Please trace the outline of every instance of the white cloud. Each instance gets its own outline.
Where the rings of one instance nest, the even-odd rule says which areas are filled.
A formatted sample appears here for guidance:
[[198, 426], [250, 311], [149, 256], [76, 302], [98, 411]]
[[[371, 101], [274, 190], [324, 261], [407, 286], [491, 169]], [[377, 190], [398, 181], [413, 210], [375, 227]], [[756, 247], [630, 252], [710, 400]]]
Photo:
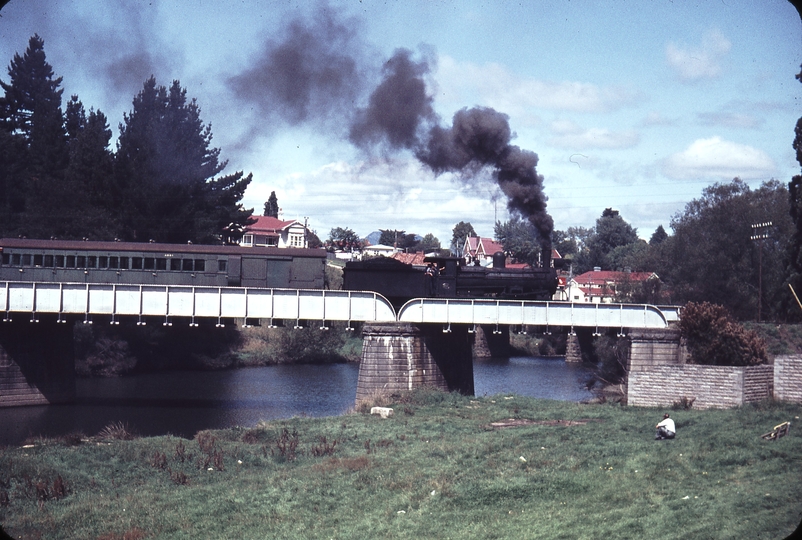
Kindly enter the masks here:
[[640, 138], [638, 133], [633, 130], [618, 132], [603, 128], [583, 128], [569, 120], [556, 120], [551, 125], [551, 129], [554, 136], [547, 141], [551, 146], [576, 150], [599, 149], [611, 149], [630, 148], [638, 144]]
[[530, 121], [536, 118], [531, 111], [541, 109], [580, 112], [606, 112], [628, 106], [640, 100], [639, 94], [631, 89], [615, 86], [605, 87], [590, 83], [575, 81], [551, 81], [522, 77], [498, 63], [476, 64], [468, 62], [458, 62], [448, 56], [441, 56], [437, 65], [438, 97], [464, 104], [469, 97], [468, 87], [481, 98], [482, 103], [516, 117], [529, 115]]
[[713, 29], [705, 35], [700, 46], [696, 47], [681, 47], [672, 42], [666, 46], [666, 57], [669, 64], [677, 73], [681, 80], [691, 82], [708, 78], [714, 78], [720, 75], [722, 71], [721, 62], [731, 48], [731, 43], [719, 30]]
[[663, 163], [663, 171], [666, 176], [676, 179], [688, 179], [711, 178], [728, 180], [737, 176], [744, 179], [770, 177], [777, 171], [776, 165], [766, 152], [750, 146], [723, 140], [717, 136], [705, 139], [697, 139], [684, 151], [670, 155]]
[[470, 187], [447, 174], [437, 177], [415, 160], [399, 159], [352, 163], [342, 161], [332, 162], [311, 171], [286, 175], [278, 184], [282, 188], [266, 187], [259, 192], [261, 198], [245, 202], [247, 207], [254, 206], [259, 214], [270, 189], [275, 189], [286, 219], [302, 219], [309, 216], [310, 227], [324, 240], [333, 227], [347, 227], [364, 236], [377, 229], [396, 229], [422, 235], [433, 233], [444, 247], [448, 247], [454, 225], [460, 221], [470, 221], [481, 235], [493, 235], [493, 225], [497, 210], [497, 219], [507, 219], [505, 199], [501, 197], [495, 207], [491, 198], [498, 189], [489, 183], [478, 182]]

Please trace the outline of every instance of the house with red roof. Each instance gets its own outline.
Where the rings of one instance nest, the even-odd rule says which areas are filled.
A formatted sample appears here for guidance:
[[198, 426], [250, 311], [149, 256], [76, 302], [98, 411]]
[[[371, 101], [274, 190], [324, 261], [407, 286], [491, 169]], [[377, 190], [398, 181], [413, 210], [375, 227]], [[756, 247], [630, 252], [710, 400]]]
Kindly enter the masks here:
[[254, 216], [255, 223], [245, 226], [240, 245], [248, 247], [255, 247], [304, 248], [308, 247], [306, 237], [306, 228], [303, 223], [296, 220], [285, 221], [271, 216]]
[[595, 269], [592, 271], [586, 272], [569, 280], [566, 287], [566, 299], [571, 302], [580, 303], [612, 303], [630, 295], [634, 287], [650, 280], [660, 280], [655, 272], [636, 272], [604, 271]]
[[466, 238], [462, 253], [469, 265], [478, 259], [481, 265], [492, 264], [493, 255], [497, 252], [503, 252], [504, 250], [502, 245], [490, 239], [477, 236], [470, 236]]

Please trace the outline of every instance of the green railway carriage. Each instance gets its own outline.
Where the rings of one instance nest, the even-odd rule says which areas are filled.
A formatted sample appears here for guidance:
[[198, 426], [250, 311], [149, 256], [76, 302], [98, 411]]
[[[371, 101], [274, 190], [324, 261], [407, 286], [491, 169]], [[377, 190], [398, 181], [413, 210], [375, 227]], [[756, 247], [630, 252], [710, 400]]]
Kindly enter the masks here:
[[182, 244], [42, 240], [30, 239], [0, 239], [1, 262], [0, 267], [0, 281], [175, 285], [194, 286], [325, 289], [325, 251], [311, 249]]

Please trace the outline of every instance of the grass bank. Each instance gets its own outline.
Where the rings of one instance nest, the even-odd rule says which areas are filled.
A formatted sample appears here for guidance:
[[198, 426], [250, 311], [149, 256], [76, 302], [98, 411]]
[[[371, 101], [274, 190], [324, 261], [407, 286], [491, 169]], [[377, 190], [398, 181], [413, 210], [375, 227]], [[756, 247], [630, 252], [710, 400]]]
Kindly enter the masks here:
[[[0, 450], [0, 523], [14, 538], [457, 538], [564, 539], [631, 538], [786, 538], [802, 520], [802, 433], [797, 425], [802, 406], [768, 402], [730, 410], [672, 410], [679, 431], [675, 441], [653, 441], [653, 429], [663, 410], [572, 403], [507, 396], [475, 398], [422, 390], [391, 404], [396, 414], [386, 420], [360, 412], [324, 419], [298, 418], [267, 423], [255, 427], [201, 432], [193, 440], [165, 437], [125, 440], [125, 430], [113, 426], [97, 437], [80, 440], [76, 436], [58, 441], [30, 441], [30, 446]], [[778, 423], [789, 420], [796, 422], [789, 435], [773, 443], [759, 437]]]

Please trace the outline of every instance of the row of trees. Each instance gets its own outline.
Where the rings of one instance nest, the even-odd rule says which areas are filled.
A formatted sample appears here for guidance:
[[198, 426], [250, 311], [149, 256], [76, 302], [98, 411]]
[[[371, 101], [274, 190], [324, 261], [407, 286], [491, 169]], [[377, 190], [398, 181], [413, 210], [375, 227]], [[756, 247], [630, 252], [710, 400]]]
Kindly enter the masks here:
[[211, 146], [212, 128], [201, 121], [199, 104], [189, 99], [177, 80], [168, 87], [158, 85], [152, 76], [133, 100], [133, 107], [120, 124], [116, 152], [109, 149], [112, 135], [106, 116], [99, 110], [87, 109], [76, 95], [71, 97], [62, 111], [62, 77], [56, 77], [46, 58], [43, 40], [35, 34], [23, 55], [15, 54], [8, 69], [9, 82], [0, 81], [4, 95], [0, 97], [0, 234], [10, 236], [109, 239], [173, 242], [216, 242], [227, 225], [245, 225], [252, 213], [239, 204], [253, 176], [237, 172], [223, 176], [227, 162], [220, 160], [220, 150]]

